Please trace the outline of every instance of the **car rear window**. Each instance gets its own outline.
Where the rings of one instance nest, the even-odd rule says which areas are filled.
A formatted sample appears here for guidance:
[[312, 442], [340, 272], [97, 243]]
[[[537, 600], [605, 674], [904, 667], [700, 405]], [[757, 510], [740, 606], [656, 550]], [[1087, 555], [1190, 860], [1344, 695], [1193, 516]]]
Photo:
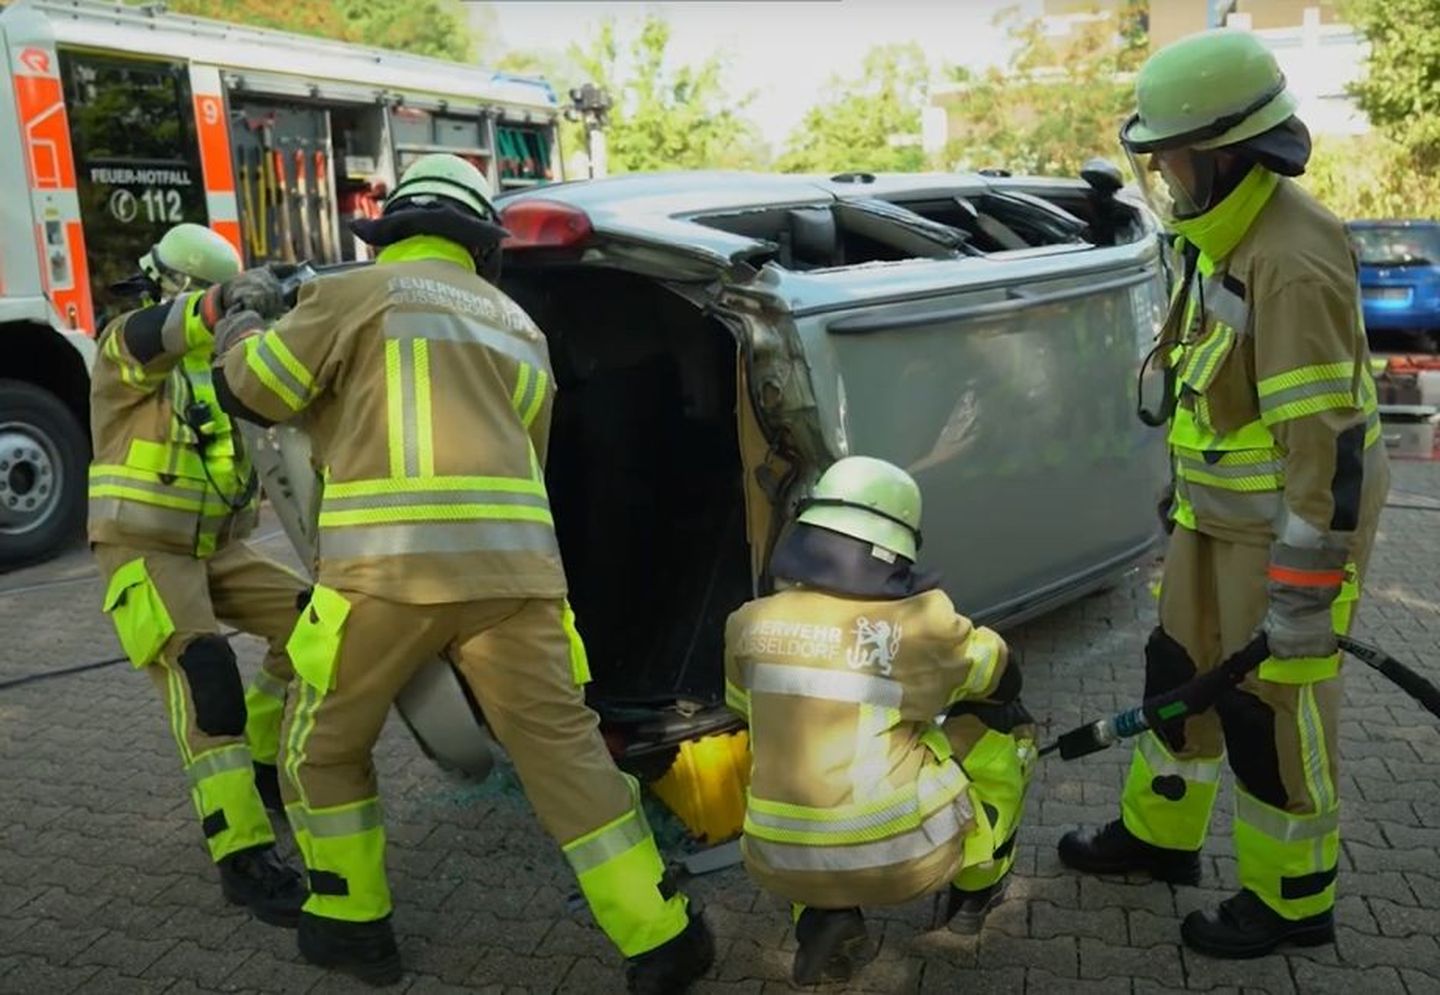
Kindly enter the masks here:
[[1394, 226], [1355, 228], [1351, 229], [1350, 236], [1362, 263], [1373, 265], [1404, 266], [1409, 265], [1440, 265], [1440, 229]]

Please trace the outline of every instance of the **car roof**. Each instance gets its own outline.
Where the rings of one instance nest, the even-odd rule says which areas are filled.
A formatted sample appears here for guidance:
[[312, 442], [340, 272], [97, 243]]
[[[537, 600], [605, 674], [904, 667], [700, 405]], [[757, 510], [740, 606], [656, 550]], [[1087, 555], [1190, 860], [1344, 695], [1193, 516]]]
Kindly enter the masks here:
[[[674, 244], [703, 246], [729, 256], [759, 247], [759, 240], [694, 223], [692, 217], [783, 207], [822, 206], [849, 199], [877, 198], [902, 200], [909, 196], [965, 194], [970, 197], [1007, 189], [1029, 192], [1089, 189], [1083, 181], [1035, 177], [994, 177], [968, 173], [786, 174], [711, 170], [634, 173], [592, 180], [578, 180], [507, 192], [495, 199], [498, 208], [529, 200], [556, 201], [584, 211], [597, 231], [660, 239]], [[855, 180], [839, 179], [846, 175], [864, 178]]]

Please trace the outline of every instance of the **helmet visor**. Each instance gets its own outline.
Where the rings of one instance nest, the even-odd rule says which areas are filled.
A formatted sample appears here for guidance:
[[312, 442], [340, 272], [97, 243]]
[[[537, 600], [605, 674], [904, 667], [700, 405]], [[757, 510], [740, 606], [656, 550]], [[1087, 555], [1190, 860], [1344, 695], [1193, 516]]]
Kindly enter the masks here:
[[1137, 184], [1148, 205], [1167, 228], [1177, 221], [1197, 216], [1210, 208], [1216, 187], [1216, 163], [1213, 155], [1193, 149], [1181, 149], [1150, 153], [1136, 152], [1127, 145], [1126, 153]]

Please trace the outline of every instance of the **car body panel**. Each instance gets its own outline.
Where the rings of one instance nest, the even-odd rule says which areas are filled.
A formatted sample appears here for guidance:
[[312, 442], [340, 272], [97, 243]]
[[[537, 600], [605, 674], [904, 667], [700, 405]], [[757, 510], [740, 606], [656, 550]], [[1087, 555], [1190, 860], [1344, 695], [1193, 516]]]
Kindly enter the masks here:
[[1409, 220], [1405, 221], [1356, 221], [1346, 224], [1360, 259], [1360, 279], [1363, 311], [1367, 331], [1419, 331], [1440, 334], [1440, 221]]
[[[586, 211], [596, 234], [583, 261], [625, 267], [622, 247], [644, 244], [649, 253], [710, 253], [714, 279], [699, 294], [747, 340], [755, 393], [770, 398], [761, 423], [786, 423], [798, 468], [781, 520], [827, 463], [850, 452], [889, 458], [917, 475], [927, 498], [925, 563], [942, 571], [961, 609], [994, 621], [1012, 620], [1133, 560], [1156, 541], [1154, 502], [1167, 474], [1163, 433], [1144, 428], [1132, 414], [1137, 373], [1163, 318], [1166, 298], [1157, 226], [1147, 217], [1144, 238], [1102, 248], [1079, 241], [952, 259], [909, 259], [800, 271], [783, 269], [765, 257], [774, 244], [696, 223], [695, 218], [868, 199], [895, 203], [940, 197], [1012, 196], [1021, 203], [1057, 190], [1077, 197], [1086, 187], [1075, 181], [951, 174], [882, 175], [860, 180], [709, 172], [643, 174], [506, 195], [497, 204], [538, 198], [560, 201]], [[1055, 206], [1056, 224], [1076, 218]]]

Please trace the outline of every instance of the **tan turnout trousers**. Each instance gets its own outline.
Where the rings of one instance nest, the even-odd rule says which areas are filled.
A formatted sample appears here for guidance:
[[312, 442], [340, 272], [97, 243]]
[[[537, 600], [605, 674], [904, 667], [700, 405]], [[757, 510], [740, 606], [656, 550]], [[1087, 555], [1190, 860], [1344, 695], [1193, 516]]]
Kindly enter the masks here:
[[[145, 669], [162, 697], [212, 859], [218, 860], [241, 849], [274, 841], [273, 831], [255, 786], [252, 762], [275, 764], [285, 693], [293, 672], [285, 647], [299, 613], [298, 605], [307, 587], [300, 577], [242, 542], [232, 542], [207, 558], [100, 543], [92, 548], [106, 582], [105, 607], [134, 666]], [[247, 693], [242, 687], [233, 652], [220, 633], [220, 621], [267, 640], [270, 649]]]

